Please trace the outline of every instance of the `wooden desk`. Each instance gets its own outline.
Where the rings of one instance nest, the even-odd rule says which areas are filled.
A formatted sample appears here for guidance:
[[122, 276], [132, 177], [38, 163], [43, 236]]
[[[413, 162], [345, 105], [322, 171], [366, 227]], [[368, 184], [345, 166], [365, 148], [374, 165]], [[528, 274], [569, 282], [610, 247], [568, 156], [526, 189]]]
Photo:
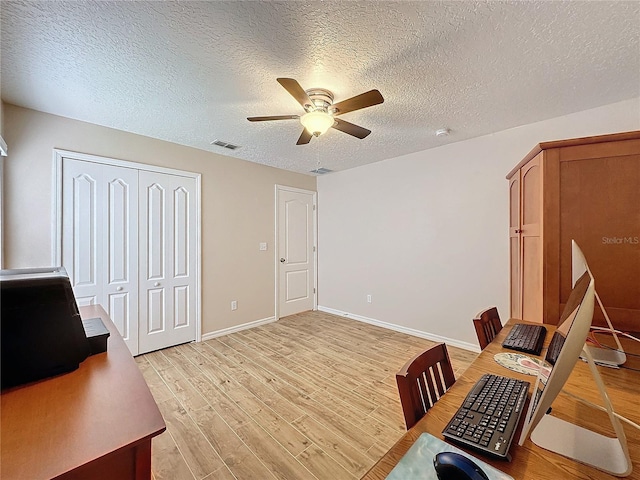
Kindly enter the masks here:
[[[509, 321], [496, 338], [479, 356], [450, 389], [419, 422], [400, 439], [362, 478], [368, 480], [383, 480], [421, 434], [427, 432], [439, 438], [444, 439], [441, 433], [477, 380], [485, 373], [490, 373], [527, 380], [531, 383], [529, 398], [533, 389], [536, 377], [520, 374], [502, 367], [493, 360], [494, 354], [509, 350], [502, 349], [501, 344], [510, 329], [513, 321]], [[615, 477], [536, 446], [528, 439], [522, 447], [517, 445], [522, 427], [516, 431], [510, 451], [513, 458], [511, 462], [494, 460], [482, 455], [482, 460], [511, 475], [517, 480], [600, 479], [610, 479]], [[640, 372], [622, 369], [618, 370], [598, 366], [616, 412], [640, 424]], [[606, 414], [584, 405], [561, 393], [553, 404], [554, 415], [606, 435], [613, 436], [613, 430]], [[600, 405], [602, 404], [586, 363], [579, 361], [564, 388], [569, 391]], [[640, 478], [640, 432], [623, 422], [634, 470], [629, 478]], [[622, 343], [626, 351], [640, 352], [637, 342], [630, 341]], [[628, 356], [627, 366], [640, 370], [640, 358]], [[546, 346], [551, 340], [554, 328], [546, 325], [548, 331], [545, 341]], [[471, 450], [462, 448], [473, 455], [481, 456]]]
[[20, 479], [31, 480], [56, 478], [86, 480], [151, 479], [151, 438], [166, 430], [165, 424], [157, 406], [133, 358], [113, 324], [100, 305], [80, 308], [83, 318], [101, 317], [111, 334], [108, 340], [107, 352], [88, 357], [75, 371], [48, 379], [7, 390], [1, 394], [1, 479], [6, 480]]

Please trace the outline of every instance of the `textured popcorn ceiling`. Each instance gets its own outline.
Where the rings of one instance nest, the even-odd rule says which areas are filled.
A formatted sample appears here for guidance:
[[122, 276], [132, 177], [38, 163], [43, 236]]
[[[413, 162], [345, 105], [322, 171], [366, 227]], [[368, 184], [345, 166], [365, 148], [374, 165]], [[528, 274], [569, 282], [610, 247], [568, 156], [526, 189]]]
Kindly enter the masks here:
[[[1, 94], [5, 102], [161, 139], [272, 166], [306, 173], [318, 166], [342, 170], [622, 100], [640, 96], [640, 2], [608, 1], [472, 2], [295, 1], [163, 2], [22, 2], [1, 0]], [[305, 146], [295, 145], [302, 128], [297, 120], [249, 123], [246, 116], [302, 114], [301, 106], [275, 81], [277, 77], [295, 77], [305, 89], [318, 86], [333, 91], [336, 102], [377, 87], [385, 98], [385, 103], [340, 117], [374, 132], [362, 141], [334, 129]], [[243, 146], [234, 151], [209, 144], [216, 139]], [[435, 130], [444, 127], [452, 129], [449, 137], [435, 137]]]

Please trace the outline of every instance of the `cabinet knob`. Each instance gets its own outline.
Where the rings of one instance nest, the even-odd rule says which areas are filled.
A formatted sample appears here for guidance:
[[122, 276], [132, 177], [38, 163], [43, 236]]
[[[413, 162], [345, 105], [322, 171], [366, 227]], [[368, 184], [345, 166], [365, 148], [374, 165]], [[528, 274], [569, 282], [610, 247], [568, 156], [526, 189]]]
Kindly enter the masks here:
[[283, 263], [286, 261], [285, 258], [280, 258], [280, 262]]
[[521, 229], [517, 229], [516, 228], [515, 233], [523, 233], [523, 230]]

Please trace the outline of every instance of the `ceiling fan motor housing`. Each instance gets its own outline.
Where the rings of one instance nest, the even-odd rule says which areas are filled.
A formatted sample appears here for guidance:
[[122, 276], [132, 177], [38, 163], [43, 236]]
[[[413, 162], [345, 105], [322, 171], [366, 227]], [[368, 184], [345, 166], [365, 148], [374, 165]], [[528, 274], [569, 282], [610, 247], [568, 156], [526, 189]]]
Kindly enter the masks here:
[[317, 88], [313, 88], [305, 91], [308, 96], [312, 101], [313, 105], [305, 105], [306, 111], [316, 111], [318, 110], [330, 113], [334, 112], [328, 112], [328, 108], [332, 105], [334, 98], [333, 94], [329, 90]]

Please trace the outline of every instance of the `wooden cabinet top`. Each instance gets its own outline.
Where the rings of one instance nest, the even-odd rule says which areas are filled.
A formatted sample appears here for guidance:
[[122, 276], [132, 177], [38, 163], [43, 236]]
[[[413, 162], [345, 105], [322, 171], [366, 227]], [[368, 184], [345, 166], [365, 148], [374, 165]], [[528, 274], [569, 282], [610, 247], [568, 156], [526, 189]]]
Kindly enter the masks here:
[[537, 155], [544, 150], [582, 145], [631, 140], [636, 140], [640, 139], [640, 130], [620, 133], [593, 136], [563, 140], [552, 141], [539, 143], [505, 176], [509, 180], [520, 168]]
[[50, 479], [116, 451], [128, 447], [159, 434], [166, 429], [164, 421], [144, 379], [118, 331], [99, 305], [80, 308], [82, 318], [100, 317], [110, 332], [107, 352], [88, 357], [75, 371], [4, 391], [1, 395], [1, 478]]

